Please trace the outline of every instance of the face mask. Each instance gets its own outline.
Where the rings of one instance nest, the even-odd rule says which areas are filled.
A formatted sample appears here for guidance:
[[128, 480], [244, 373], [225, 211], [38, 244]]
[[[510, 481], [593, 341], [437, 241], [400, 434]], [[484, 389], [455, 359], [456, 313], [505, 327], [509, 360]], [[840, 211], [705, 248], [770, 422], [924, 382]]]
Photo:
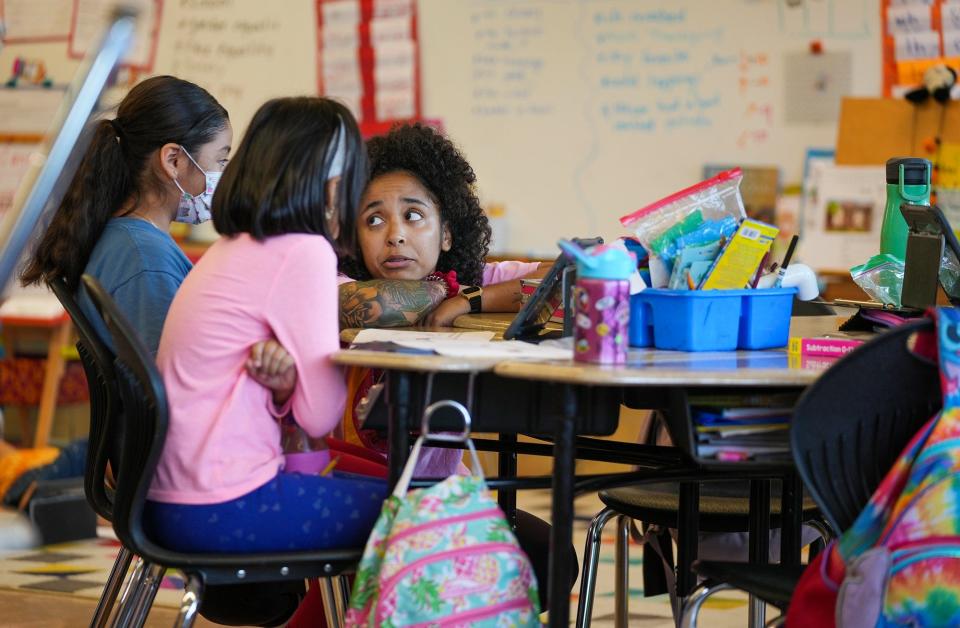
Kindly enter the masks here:
[[199, 195], [193, 195], [185, 191], [176, 179], [173, 181], [181, 192], [181, 196], [174, 221], [190, 224], [200, 224], [212, 219], [211, 210], [212, 197], [223, 172], [216, 171], [208, 172], [203, 170], [187, 151], [181, 146], [184, 153], [190, 160], [205, 176], [205, 190]]

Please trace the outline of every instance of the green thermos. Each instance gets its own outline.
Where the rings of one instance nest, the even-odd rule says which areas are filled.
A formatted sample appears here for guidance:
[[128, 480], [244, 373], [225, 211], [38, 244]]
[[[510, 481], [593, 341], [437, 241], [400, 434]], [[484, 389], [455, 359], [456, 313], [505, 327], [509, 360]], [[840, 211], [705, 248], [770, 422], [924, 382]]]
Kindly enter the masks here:
[[881, 232], [881, 254], [890, 254], [902, 261], [905, 257], [908, 229], [907, 225], [900, 211], [900, 207], [903, 202], [926, 205], [930, 203], [932, 163], [925, 158], [892, 158], [886, 162], [887, 197]]

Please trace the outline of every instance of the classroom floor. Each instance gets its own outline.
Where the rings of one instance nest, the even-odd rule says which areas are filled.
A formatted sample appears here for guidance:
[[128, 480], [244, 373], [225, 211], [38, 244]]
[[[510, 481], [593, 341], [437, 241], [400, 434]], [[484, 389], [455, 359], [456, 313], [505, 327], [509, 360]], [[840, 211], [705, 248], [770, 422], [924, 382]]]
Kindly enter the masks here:
[[[87, 625], [118, 548], [108, 529], [101, 529], [102, 538], [75, 542], [29, 550], [0, 553], [0, 625], [13, 627], [70, 627]], [[662, 628], [674, 626], [666, 596], [643, 598], [641, 561], [639, 547], [630, 559], [630, 610], [629, 625]], [[614, 541], [612, 529], [604, 535], [592, 625], [603, 628], [613, 627], [613, 555]], [[746, 597], [740, 594], [724, 593], [713, 598], [701, 614], [700, 626], [721, 627], [745, 626], [747, 616]], [[167, 626], [172, 624], [180, 598], [182, 582], [177, 574], [166, 577], [147, 622], [147, 626]], [[582, 546], [588, 522], [601, 506], [595, 496], [587, 496], [576, 501], [575, 541], [582, 561]], [[549, 492], [520, 493], [519, 506], [547, 519], [549, 515]], [[578, 583], [571, 598], [571, 620], [576, 612]], [[195, 625], [202, 626], [214, 625], [201, 620]]]

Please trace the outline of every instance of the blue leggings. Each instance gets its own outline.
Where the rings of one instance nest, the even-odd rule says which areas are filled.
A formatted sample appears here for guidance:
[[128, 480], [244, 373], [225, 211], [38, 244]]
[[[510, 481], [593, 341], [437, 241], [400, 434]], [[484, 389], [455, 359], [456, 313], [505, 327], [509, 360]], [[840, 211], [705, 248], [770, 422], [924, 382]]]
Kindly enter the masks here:
[[266, 484], [243, 496], [226, 502], [206, 505], [185, 505], [147, 501], [145, 507], [145, 529], [150, 538], [160, 545], [177, 551], [235, 553], [363, 547], [378, 516], [387, 493], [386, 483], [380, 480], [355, 477], [322, 476], [280, 473]]

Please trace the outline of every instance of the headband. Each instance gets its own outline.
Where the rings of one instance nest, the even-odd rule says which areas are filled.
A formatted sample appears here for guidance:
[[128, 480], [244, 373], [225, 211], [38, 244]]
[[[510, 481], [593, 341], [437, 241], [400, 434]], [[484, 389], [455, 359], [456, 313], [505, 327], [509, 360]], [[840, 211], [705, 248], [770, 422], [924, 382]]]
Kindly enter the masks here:
[[337, 177], [342, 176], [346, 159], [346, 136], [347, 130], [341, 118], [337, 133], [336, 148], [335, 153], [331, 161], [327, 175], [327, 180]]

